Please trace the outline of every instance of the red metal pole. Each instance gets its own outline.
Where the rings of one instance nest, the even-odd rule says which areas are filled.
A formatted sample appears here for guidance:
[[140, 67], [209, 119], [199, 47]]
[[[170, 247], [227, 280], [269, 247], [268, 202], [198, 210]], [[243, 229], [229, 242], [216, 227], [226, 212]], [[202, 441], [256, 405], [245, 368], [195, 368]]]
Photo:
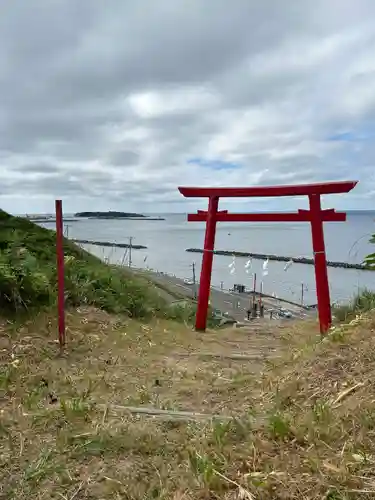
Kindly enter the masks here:
[[58, 290], [58, 324], [59, 342], [61, 349], [65, 344], [65, 304], [64, 281], [64, 262], [63, 239], [63, 225], [62, 202], [61, 200], [55, 200], [56, 222], [56, 256], [57, 268]]
[[320, 195], [310, 195], [309, 197], [311, 216], [312, 239], [315, 265], [314, 264], [315, 269], [317, 296], [318, 310], [321, 334], [325, 334], [331, 326], [332, 320], [331, 313], [330, 296], [325, 249], [323, 226], [321, 215], [321, 204]]
[[206, 224], [204, 247], [200, 279], [196, 320], [195, 329], [198, 331], [205, 331], [206, 327], [209, 301], [211, 277], [213, 260], [213, 253], [215, 240], [216, 226], [216, 216], [218, 209], [219, 197], [210, 197], [209, 199], [208, 214]]

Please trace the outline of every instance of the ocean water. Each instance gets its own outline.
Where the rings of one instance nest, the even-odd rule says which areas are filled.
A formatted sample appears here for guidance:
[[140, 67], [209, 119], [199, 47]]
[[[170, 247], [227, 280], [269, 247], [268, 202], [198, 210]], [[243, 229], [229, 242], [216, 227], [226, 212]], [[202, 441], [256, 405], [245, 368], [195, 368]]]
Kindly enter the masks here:
[[[182, 278], [192, 278], [192, 265], [194, 261], [199, 279], [202, 255], [185, 252], [186, 248], [192, 247], [203, 248], [204, 236], [204, 223], [187, 222], [185, 214], [159, 214], [166, 219], [162, 221], [102, 220], [82, 220], [64, 224], [70, 238], [127, 243], [132, 236], [134, 244], [146, 245], [148, 250], [132, 250], [132, 265], [136, 267], [146, 267], [174, 274]], [[219, 223], [217, 227], [215, 249], [245, 251], [257, 253], [313, 257], [310, 225], [306, 223]], [[245, 270], [246, 258], [236, 258], [235, 273], [231, 275], [229, 266], [233, 257], [219, 256], [215, 255], [213, 265], [212, 282], [214, 286], [232, 287], [234, 283], [241, 283], [252, 287], [253, 279], [252, 273], [257, 273], [257, 282], [263, 281], [263, 291], [300, 302], [303, 289], [304, 303], [309, 304], [316, 303], [316, 293], [314, 269], [312, 265], [293, 264], [288, 270], [284, 271], [285, 263], [269, 261], [268, 276], [262, 276], [262, 261], [254, 259], [249, 275]], [[371, 234], [375, 233], [375, 212], [348, 213], [347, 221], [343, 223], [326, 223], [324, 227], [327, 256], [328, 260], [360, 263], [367, 254], [375, 251], [375, 246], [368, 242]], [[351, 298], [359, 289], [368, 288], [375, 289], [375, 272], [328, 268], [332, 301], [343, 302]], [[86, 249], [103, 259], [107, 258], [112, 263], [128, 263], [128, 252], [124, 249], [85, 245]], [[53, 228], [54, 224], [47, 223], [45, 227]]]

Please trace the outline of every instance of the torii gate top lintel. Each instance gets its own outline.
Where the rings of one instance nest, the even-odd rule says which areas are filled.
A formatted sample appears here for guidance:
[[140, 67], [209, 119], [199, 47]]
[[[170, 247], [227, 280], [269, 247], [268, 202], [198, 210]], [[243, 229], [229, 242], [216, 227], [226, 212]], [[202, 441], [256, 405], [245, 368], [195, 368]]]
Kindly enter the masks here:
[[315, 183], [292, 185], [265, 186], [245, 187], [178, 187], [180, 193], [185, 197], [276, 197], [293, 196], [312, 195], [316, 194], [320, 195], [346, 193], [352, 190], [356, 185], [358, 181], [336, 181], [334, 182]]
[[[198, 305], [196, 320], [196, 330], [204, 331], [206, 327], [207, 313], [209, 301], [213, 256], [216, 228], [216, 223], [221, 221], [234, 222], [247, 222], [252, 221], [265, 222], [269, 221], [286, 222], [310, 222], [311, 228], [314, 258], [318, 307], [321, 333], [325, 333], [331, 325], [331, 310], [323, 227], [323, 222], [332, 221], [346, 221], [346, 212], [337, 212], [333, 209], [322, 210], [320, 195], [347, 193], [355, 187], [358, 181], [337, 181], [319, 183], [292, 185], [241, 187], [178, 187], [180, 193], [185, 197], [207, 197], [209, 202], [207, 211], [198, 210], [197, 214], [188, 214], [188, 221], [206, 222], [205, 238], [199, 290]], [[299, 210], [293, 213], [253, 213], [241, 214], [218, 210], [219, 197], [272, 197], [301, 196], [308, 195], [310, 210]]]

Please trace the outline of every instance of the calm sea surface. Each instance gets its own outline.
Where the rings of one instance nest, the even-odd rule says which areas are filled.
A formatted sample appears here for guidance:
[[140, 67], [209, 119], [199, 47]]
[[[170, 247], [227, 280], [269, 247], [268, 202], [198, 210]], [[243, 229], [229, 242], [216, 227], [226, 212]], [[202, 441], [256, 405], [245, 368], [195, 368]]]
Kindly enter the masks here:
[[[134, 267], [146, 267], [171, 273], [182, 278], [192, 277], [192, 262], [196, 263], [198, 280], [201, 266], [201, 254], [186, 253], [186, 248], [191, 247], [203, 248], [204, 234], [204, 223], [188, 223], [184, 214], [160, 214], [167, 220], [161, 221], [101, 220], [82, 220], [65, 224], [70, 238], [128, 243], [129, 237], [133, 236], [133, 243], [148, 246], [147, 250], [132, 250], [132, 262]], [[219, 250], [232, 250], [283, 255], [312, 257], [311, 233], [309, 224], [267, 223], [218, 223], [215, 248]], [[375, 232], [375, 212], [348, 214], [347, 223], [325, 223], [325, 238], [328, 260], [360, 263], [366, 255], [375, 251], [375, 246], [368, 243], [371, 234]], [[285, 263], [269, 262], [269, 275], [262, 277], [262, 261], [253, 260], [251, 272], [256, 272], [258, 281], [263, 280], [264, 293], [275, 293], [279, 296], [299, 301], [303, 285], [305, 303], [316, 303], [314, 267], [310, 265], [293, 264], [288, 270], [284, 271]], [[365, 287], [375, 289], [375, 273], [363, 271], [329, 268], [329, 276], [332, 300], [341, 302], [350, 298], [359, 289]], [[235, 283], [241, 283], [251, 286], [253, 277], [245, 271], [246, 258], [236, 258], [235, 273], [231, 275], [228, 265], [232, 262], [232, 257], [214, 256], [212, 284], [218, 286], [223, 282], [225, 288], [230, 288]], [[108, 248], [86, 245], [87, 250], [102, 258], [107, 258], [113, 263], [127, 262], [127, 256], [122, 248]], [[44, 224], [45, 227], [54, 227], [54, 224]]]

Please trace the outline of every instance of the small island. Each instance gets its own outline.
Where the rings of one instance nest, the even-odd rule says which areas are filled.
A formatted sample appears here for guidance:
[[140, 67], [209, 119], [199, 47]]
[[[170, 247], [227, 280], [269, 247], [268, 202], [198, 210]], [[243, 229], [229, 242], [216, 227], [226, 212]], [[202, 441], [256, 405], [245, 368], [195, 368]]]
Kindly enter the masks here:
[[147, 216], [142, 214], [113, 211], [109, 211], [103, 212], [100, 211], [96, 212], [87, 211], [83, 212], [78, 212], [73, 215], [78, 218], [103, 219], [119, 219], [142, 220], [166, 220], [161, 217], [155, 217]]

